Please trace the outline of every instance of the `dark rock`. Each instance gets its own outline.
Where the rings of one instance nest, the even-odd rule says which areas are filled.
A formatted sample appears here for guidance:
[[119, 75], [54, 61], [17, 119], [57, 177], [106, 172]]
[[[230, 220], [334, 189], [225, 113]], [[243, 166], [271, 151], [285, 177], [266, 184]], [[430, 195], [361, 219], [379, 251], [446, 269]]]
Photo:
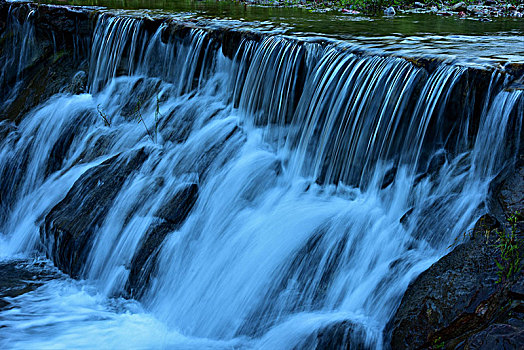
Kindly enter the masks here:
[[62, 169], [62, 165], [69, 151], [71, 145], [77, 135], [81, 134], [80, 130], [83, 128], [86, 128], [91, 118], [89, 118], [88, 113], [84, 113], [84, 116], [77, 122], [69, 124], [68, 131], [67, 133], [62, 133], [56, 142], [53, 146], [48, 156], [47, 165], [45, 173], [46, 177], [56, 171]]
[[518, 279], [509, 289], [509, 295], [512, 299], [517, 300], [524, 300], [524, 279]]
[[344, 320], [330, 324], [321, 328], [321, 329], [307, 337], [304, 341], [294, 348], [295, 350], [302, 349], [313, 349], [317, 350], [328, 349], [352, 349], [359, 350], [368, 348], [364, 342], [365, 336], [365, 332], [355, 324], [348, 320]]
[[167, 235], [176, 230], [181, 226], [188, 216], [198, 196], [198, 184], [188, 184], [178, 190], [160, 209], [155, 215], [163, 219], [162, 221], [151, 226], [144, 238], [131, 263], [131, 269], [126, 289], [127, 293], [134, 298], [139, 298], [142, 294], [150, 279], [151, 274], [155, 265], [158, 251]]
[[128, 279], [125, 288], [128, 297], [138, 299], [142, 296], [146, 285], [147, 286], [156, 263], [157, 258], [160, 247], [166, 236], [175, 229], [173, 225], [167, 222], [161, 222], [152, 225], [146, 233], [140, 247], [135, 254], [131, 263], [131, 267]]
[[470, 240], [458, 246], [424, 272], [409, 286], [393, 319], [388, 325], [388, 329], [392, 329], [391, 338], [391, 345], [393, 349], [414, 349], [431, 346], [435, 340], [442, 339], [451, 341], [487, 323], [500, 309], [499, 301], [500, 287], [496, 284], [497, 276], [497, 268], [495, 264], [496, 250], [492, 244], [495, 238], [493, 233], [489, 239], [491, 243], [486, 243], [485, 231], [493, 229], [496, 225], [495, 219], [485, 215], [477, 224]]
[[193, 173], [198, 174], [200, 181], [203, 182], [211, 170], [222, 166], [226, 160], [233, 156], [242, 142], [246, 139], [238, 125], [231, 124], [216, 134], [216, 139], [208, 142], [201, 148], [195, 151], [192, 147], [183, 155], [173, 167], [173, 174], [180, 175], [184, 173]]
[[[18, 123], [27, 112], [53, 95], [63, 90], [71, 81], [71, 77], [80, 69], [85, 69], [88, 55], [87, 46], [90, 36], [89, 32], [82, 33], [78, 32], [68, 33], [59, 28], [51, 28], [45, 25], [46, 21], [41, 22], [39, 18], [32, 18], [35, 25], [34, 36], [26, 38], [22, 24], [29, 19], [27, 11], [34, 7], [35, 13], [48, 12], [45, 16], [59, 18], [62, 10], [58, 10], [55, 16], [50, 16], [51, 10], [31, 4], [20, 4], [15, 11], [10, 11], [10, 26], [0, 40], [0, 52], [20, 52], [22, 43], [25, 42], [27, 46], [26, 51], [31, 53], [26, 62], [22, 62], [22, 66], [18, 68], [18, 60], [10, 60], [9, 55], [0, 55], [0, 66], [4, 67], [4, 74], [0, 83], [0, 119], [9, 119]], [[13, 38], [13, 31], [17, 33]], [[39, 27], [40, 23], [45, 27]]]
[[86, 92], [87, 86], [87, 75], [84, 70], [83, 72], [82, 70], [76, 73], [73, 77], [70, 84], [69, 85], [65, 87], [64, 92], [68, 92], [72, 94], [78, 94]]
[[[524, 272], [514, 274], [499, 283], [498, 269], [494, 262], [500, 260], [500, 252], [495, 244], [498, 238], [497, 230], [504, 230], [493, 217], [486, 215], [477, 222], [469, 240], [458, 246], [423, 273], [409, 286], [395, 315], [386, 328], [386, 337], [391, 336], [391, 348], [396, 349], [407, 349], [439, 347], [469, 349], [516, 349], [521, 347], [524, 324]], [[494, 210], [497, 204], [492, 204], [493, 210], [499, 219], [504, 222], [518, 210], [523, 210], [522, 191], [523, 168], [524, 162], [520, 157], [515, 170], [503, 172], [505, 180], [498, 180], [498, 185], [493, 188], [494, 197], [499, 199], [500, 215]], [[516, 236], [521, 238], [524, 226], [523, 218], [517, 215]], [[520, 244], [520, 256], [524, 256], [524, 245]]]
[[[498, 200], [504, 211], [509, 214], [515, 213], [517, 211], [523, 212], [524, 207], [524, 164], [519, 165], [513, 172], [496, 190]], [[519, 162], [524, 163], [524, 155], [520, 155]]]
[[457, 12], [463, 12], [467, 11], [467, 7], [465, 3], [463, 2], [459, 2], [451, 7], [452, 11]]
[[0, 261], [0, 311], [9, 306], [10, 302], [4, 298], [13, 298], [34, 290], [43, 284], [44, 281], [57, 277], [56, 271], [53, 271], [44, 267], [35, 266], [31, 261], [22, 260]]
[[157, 78], [141, 78], [135, 81], [128, 96], [123, 96], [125, 98], [122, 108], [122, 115], [130, 119], [140, 120], [139, 119], [141, 115], [143, 104], [148, 102], [152, 103], [156, 100], [155, 91], [157, 91], [161, 83], [161, 80]]
[[75, 183], [64, 199], [54, 207], [46, 217], [40, 233], [42, 243], [47, 249], [46, 253], [60, 269], [74, 277], [78, 277], [82, 267], [89, 252], [96, 229], [104, 220], [113, 202], [129, 175], [140, 167], [147, 156], [143, 149], [124, 154], [120, 154], [89, 170], [80, 177]]
[[242, 48], [241, 44], [243, 40], [261, 41], [261, 35], [253, 32], [244, 31], [244, 32], [239, 31], [235, 30], [224, 30], [222, 34], [222, 53], [228, 58], [232, 59], [236, 56], [238, 56], [243, 52], [238, 49]]
[[438, 172], [446, 162], [447, 161], [446, 154], [444, 151], [439, 151], [433, 155], [428, 165], [426, 172], [430, 174], [434, 174]]
[[89, 36], [94, 25], [94, 21], [90, 21], [93, 15], [93, 11], [89, 9], [81, 7], [61, 6], [57, 6], [41, 4], [30, 4], [36, 11], [37, 16], [36, 23], [42, 30], [49, 31], [54, 31], [79, 35]]
[[383, 180], [381, 184], [381, 189], [385, 189], [387, 187], [391, 184], [392, 184], [395, 178], [397, 171], [397, 167], [394, 167], [390, 169], [385, 173]]
[[198, 184], [189, 184], [171, 197], [160, 209], [155, 215], [165, 220], [174, 225], [178, 225], [184, 221], [192, 207], [198, 195]]
[[407, 225], [408, 221], [409, 221], [410, 217], [414, 210], [414, 208], [411, 208], [407, 211], [406, 211], [399, 221], [403, 225]]
[[524, 327], [517, 327], [507, 324], [493, 324], [484, 330], [477, 333], [467, 340], [464, 347], [465, 349], [476, 350], [513, 349], [521, 349], [524, 344]]

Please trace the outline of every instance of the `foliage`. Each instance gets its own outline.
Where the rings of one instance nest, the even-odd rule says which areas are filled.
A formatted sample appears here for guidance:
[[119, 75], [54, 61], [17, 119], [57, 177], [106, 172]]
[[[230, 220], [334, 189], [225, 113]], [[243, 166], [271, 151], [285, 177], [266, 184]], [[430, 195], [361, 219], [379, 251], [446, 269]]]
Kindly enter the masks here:
[[[332, 1], [328, 0], [254, 0], [255, 3], [267, 5], [278, 5], [295, 6], [300, 4], [310, 6], [314, 8], [343, 8], [359, 10], [371, 14], [379, 14], [386, 8], [392, 6], [397, 8], [410, 7], [416, 2], [422, 3], [426, 6], [436, 6], [440, 8], [443, 4], [451, 6], [460, 2], [463, 2], [467, 5], [474, 5], [479, 4], [479, 0], [448, 0], [444, 1], [430, 0], [336, 0]], [[522, 0], [510, 0], [505, 3], [516, 5], [522, 4]], [[238, 0], [242, 2], [246, 0]]]
[[498, 237], [495, 247], [497, 248], [500, 253], [500, 257], [495, 261], [498, 269], [497, 276], [498, 274], [498, 279], [496, 283], [500, 283], [509, 280], [514, 275], [521, 271], [521, 259], [519, 250], [521, 242], [517, 235], [517, 224], [521, 213], [517, 211], [507, 219], [510, 226], [510, 228], [506, 230], [503, 229], [499, 230], [494, 230]]
[[433, 340], [433, 345], [432, 343], [431, 349], [435, 349], [433, 350], [440, 349], [444, 349], [445, 347], [445, 343], [440, 336]]

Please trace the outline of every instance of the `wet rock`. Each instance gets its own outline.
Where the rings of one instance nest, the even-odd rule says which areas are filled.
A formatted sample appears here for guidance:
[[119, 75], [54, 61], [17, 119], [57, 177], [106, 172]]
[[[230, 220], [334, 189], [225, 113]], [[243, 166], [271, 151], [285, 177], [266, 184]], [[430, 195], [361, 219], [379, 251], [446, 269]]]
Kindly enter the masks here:
[[41, 241], [49, 258], [53, 260], [56, 266], [73, 277], [78, 277], [87, 257], [93, 240], [93, 235], [108, 213], [109, 209], [129, 175], [134, 171], [138, 169], [147, 157], [146, 151], [142, 149], [116, 156], [89, 170], [78, 179], [63, 200], [55, 206], [45, 218], [45, 223], [40, 230]]
[[170, 233], [180, 228], [188, 216], [198, 196], [198, 185], [193, 183], [180, 187], [178, 191], [165, 203], [155, 215], [162, 219], [151, 226], [145, 235], [140, 247], [135, 254], [131, 263], [131, 269], [126, 287], [126, 291], [130, 297], [139, 298], [148, 284], [149, 280], [157, 259], [157, 254], [166, 236]]
[[131, 267], [128, 279], [125, 288], [126, 296], [132, 298], [138, 299], [143, 295], [145, 288], [148, 284], [157, 261], [158, 253], [162, 243], [167, 235], [175, 230], [174, 226], [167, 222], [159, 222], [152, 225], [146, 233], [140, 247], [135, 254], [131, 263]]
[[4, 261], [0, 262], [0, 311], [3, 309], [8, 307], [10, 303], [7, 298], [13, 298], [32, 291], [42, 285], [44, 281], [57, 277], [57, 273], [43, 266], [36, 266], [32, 261], [22, 260], [13, 260], [9, 261]]
[[192, 207], [198, 195], [198, 185], [193, 183], [194, 184], [189, 184], [178, 192], [172, 195], [172, 196], [160, 209], [155, 215], [165, 220], [173, 225], [180, 225], [184, 221]]
[[236, 56], [240, 56], [242, 52], [240, 50], [242, 41], [246, 40], [259, 41], [261, 40], [261, 36], [259, 34], [234, 30], [223, 30], [221, 41], [222, 45], [222, 53], [228, 58], [232, 59]]
[[392, 184], [395, 178], [397, 171], [397, 167], [392, 167], [394, 168], [389, 169], [384, 176], [381, 186], [381, 189], [385, 189], [387, 187], [391, 184]]
[[451, 10], [455, 12], [463, 12], [467, 11], [467, 7], [465, 3], [463, 2], [459, 2], [451, 7]]
[[385, 11], [384, 9], [384, 14], [387, 16], [394, 16], [396, 13], [395, 9], [392, 7], [388, 7]]
[[[472, 233], [466, 236], [466, 242], [457, 246], [449, 253], [424, 272], [409, 286], [395, 315], [386, 328], [386, 337], [390, 337], [391, 348], [398, 349], [433, 348], [437, 347], [468, 349], [520, 349], [524, 327], [524, 271], [514, 274], [499, 283], [498, 270], [495, 262], [499, 260], [501, 252], [496, 246], [498, 235], [494, 230], [504, 230], [492, 216], [486, 215], [478, 221]], [[524, 162], [521, 158], [517, 163], [514, 172], [507, 173], [504, 180], [492, 190], [499, 201], [500, 215], [493, 209], [500, 222], [504, 222], [517, 211], [524, 210], [524, 203], [522, 199], [523, 169]], [[524, 218], [517, 215], [516, 234], [521, 241], [524, 230]], [[524, 244], [519, 246], [520, 256], [524, 256]], [[521, 259], [520, 266], [524, 265]], [[496, 207], [496, 203], [490, 207]]]
[[197, 111], [190, 110], [188, 111], [181, 111], [180, 108], [176, 108], [165, 117], [160, 120], [158, 129], [164, 140], [177, 144], [185, 142], [189, 136], [194, 122], [196, 118]]
[[71, 79], [71, 83], [67, 86], [65, 87], [63, 91], [66, 92], [73, 94], [78, 94], [86, 92], [87, 86], [87, 76], [86, 72], [81, 70], [74, 74], [73, 78]]
[[446, 162], [447, 160], [446, 154], [445, 151], [439, 151], [433, 155], [428, 165], [426, 172], [430, 174], [433, 174], [438, 172]]
[[524, 300], [524, 279], [521, 279], [517, 281], [509, 288], [509, 296], [514, 300]]
[[[21, 24], [27, 20], [27, 12], [33, 6], [37, 14], [42, 11], [52, 13], [49, 9], [44, 11], [44, 7], [36, 9], [36, 5], [31, 5], [21, 6], [11, 13], [14, 18], [10, 28], [0, 40], [0, 52], [19, 52], [21, 43], [25, 42], [27, 46], [25, 50], [32, 54], [24, 61], [20, 61], [22, 66], [18, 67], [19, 62], [10, 60], [9, 55], [0, 56], [0, 65], [4, 66], [4, 74], [0, 86], [0, 119], [9, 119], [18, 123], [27, 112], [53, 95], [61, 91], [71, 83], [71, 77], [80, 69], [85, 69], [88, 55], [87, 46], [90, 34], [77, 32], [69, 33], [59, 28], [52, 28], [45, 25], [45, 20], [40, 23], [40, 18], [32, 19], [35, 24], [34, 37], [26, 38], [21, 26], [16, 21], [17, 16]], [[17, 31], [18, 39], [9, 40], [13, 31]], [[59, 10], [55, 17], [60, 17]], [[49, 13], [45, 16], [53, 17]]]
[[239, 147], [245, 140], [245, 136], [237, 125], [231, 124], [216, 133], [216, 136], [214, 140], [206, 139], [199, 148], [195, 148], [190, 144], [187, 145], [187, 152], [183, 152], [184, 156], [179, 158], [173, 166], [173, 175], [181, 175], [185, 173], [192, 173], [197, 174], [201, 182], [204, 182], [209, 173], [221, 167], [227, 160], [234, 156]]
[[507, 216], [518, 211], [523, 213], [524, 205], [524, 156], [522, 153], [515, 168], [500, 185], [493, 190], [497, 194], [496, 197]]
[[364, 341], [365, 337], [365, 332], [357, 325], [345, 319], [344, 321], [336, 322], [323, 327], [308, 337], [294, 349], [312, 349], [316, 350], [329, 349], [354, 349], [356, 350], [369, 348], [367, 347]]
[[477, 224], [470, 240], [458, 246], [424, 272], [409, 286], [393, 319], [388, 325], [388, 329], [392, 329], [391, 338], [391, 345], [393, 349], [416, 349], [422, 347], [429, 347], [441, 339], [451, 341], [487, 323], [500, 309], [499, 301], [500, 287], [496, 284], [497, 276], [497, 268], [495, 264], [496, 251], [492, 244], [495, 238], [492, 234], [490, 244], [486, 244], [485, 232], [494, 228], [498, 225], [492, 217], [484, 216]]
[[477, 333], [467, 340], [464, 345], [464, 349], [477, 350], [512, 349], [521, 349], [524, 342], [524, 327], [521, 325], [520, 327], [507, 324], [493, 324], [484, 330]]
[[80, 118], [78, 122], [69, 124], [68, 133], [62, 133], [56, 142], [53, 146], [48, 156], [47, 165], [45, 173], [46, 177], [56, 171], [62, 169], [62, 165], [68, 154], [70, 147], [76, 136], [80, 134], [80, 129], [87, 127], [88, 123], [90, 122], [89, 113], [84, 113], [83, 118]]
[[93, 11], [89, 9], [78, 7], [31, 4], [31, 6], [36, 10], [37, 18], [36, 22], [39, 28], [46, 31], [58, 31], [64, 33], [68, 33], [76, 35], [90, 35], [95, 22], [90, 19], [93, 17]]
[[420, 2], [414, 2], [413, 5], [415, 8], [425, 8], [426, 6], [426, 5]]
[[[160, 84], [162, 83], [160, 79], [156, 78], [140, 78], [134, 82], [134, 83], [129, 94], [124, 101], [122, 108], [122, 115], [129, 119], [139, 120], [145, 103], [156, 103], [156, 99], [155, 92], [158, 91]], [[127, 84], [127, 82], [122, 82], [122, 84]]]
[[414, 208], [411, 208], [407, 211], [406, 211], [400, 219], [399, 222], [404, 226], [406, 226], [407, 225], [412, 214], [414, 210]]

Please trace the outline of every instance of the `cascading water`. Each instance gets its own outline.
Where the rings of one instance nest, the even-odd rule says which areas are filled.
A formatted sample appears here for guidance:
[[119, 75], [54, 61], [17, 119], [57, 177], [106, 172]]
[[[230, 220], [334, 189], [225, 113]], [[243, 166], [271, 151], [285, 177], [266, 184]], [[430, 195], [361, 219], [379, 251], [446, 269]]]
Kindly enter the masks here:
[[[11, 300], [14, 307], [0, 312], [0, 343], [3, 347], [26, 348], [130, 347], [303, 349], [317, 347], [321, 333], [342, 324], [346, 343], [372, 348], [385, 347], [382, 334], [410, 281], [448, 251], [447, 247], [484, 213], [490, 182], [514, 155], [512, 135], [520, 135], [524, 102], [522, 90], [504, 91], [502, 74], [493, 72], [478, 122], [466, 112], [451, 121], [448, 115], [454, 90], [469, 72], [466, 66], [442, 64], [430, 71], [401, 58], [360, 55], [344, 48], [342, 44], [321, 45], [277, 36], [241, 40], [233, 59], [223, 55], [219, 43], [206, 30], [194, 29], [165, 38], [166, 24], [150, 34], [141, 19], [101, 15], [94, 30], [90, 55], [88, 94], [58, 94], [30, 112], [17, 126], [1, 121], [0, 173], [4, 182], [1, 189], [0, 252], [4, 258], [40, 255], [43, 249], [64, 270], [83, 280], [79, 282], [62, 277]], [[94, 214], [67, 223], [67, 210], [78, 197]], [[70, 256], [62, 251], [61, 231], [87, 228], [72, 235], [72, 242], [85, 235]], [[34, 35], [30, 25], [19, 33]], [[120, 295], [131, 295], [139, 301], [120, 299]], [[2, 76], [13, 64], [6, 62]], [[76, 261], [63, 261], [64, 253]]]

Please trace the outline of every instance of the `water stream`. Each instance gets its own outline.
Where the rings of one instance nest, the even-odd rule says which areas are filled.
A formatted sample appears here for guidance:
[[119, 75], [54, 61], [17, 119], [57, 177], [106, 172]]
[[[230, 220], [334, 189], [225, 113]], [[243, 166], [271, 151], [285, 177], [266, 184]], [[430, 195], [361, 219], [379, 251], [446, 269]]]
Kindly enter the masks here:
[[[231, 59], [225, 56], [208, 31], [196, 28], [184, 35], [161, 39], [165, 24], [149, 34], [140, 18], [103, 14], [98, 18], [90, 49], [88, 93], [76, 95], [64, 93], [53, 96], [26, 115], [18, 126], [3, 120], [0, 127], [9, 130], [0, 140], [0, 172], [3, 182], [0, 206], [0, 254], [3, 259], [39, 257], [57, 253], [41, 231], [47, 214], [64, 198], [76, 182], [111, 159], [130, 159], [139, 151], [146, 155], [139, 167], [127, 175], [89, 241], [86, 257], [75, 280], [62, 274], [35, 290], [10, 300], [13, 306], [0, 312], [0, 348], [48, 349], [52, 348], [297, 349], [314, 348], [325, 330], [344, 323], [347, 343], [368, 348], [385, 348], [383, 329], [393, 315], [409, 282], [449, 250], [449, 246], [485, 212], [490, 183], [515, 155], [524, 111], [524, 92], [504, 89], [504, 76], [497, 69], [489, 72], [478, 121], [469, 109], [460, 110], [451, 118], [456, 89], [469, 72], [467, 65], [442, 64], [430, 71], [402, 58], [362, 54], [346, 50], [343, 43], [322, 44], [269, 35], [258, 42], [245, 37]], [[152, 275], [138, 277], [136, 299], [123, 299], [132, 273], [133, 259], [156, 226], [164, 224], [166, 215], [160, 214], [175, 194], [188, 190], [196, 194], [187, 218], [171, 228], [148, 261]], [[34, 35], [30, 24], [23, 24], [25, 40]], [[1, 72], [24, 64], [8, 61]], [[14, 50], [20, 42], [13, 39]]]

